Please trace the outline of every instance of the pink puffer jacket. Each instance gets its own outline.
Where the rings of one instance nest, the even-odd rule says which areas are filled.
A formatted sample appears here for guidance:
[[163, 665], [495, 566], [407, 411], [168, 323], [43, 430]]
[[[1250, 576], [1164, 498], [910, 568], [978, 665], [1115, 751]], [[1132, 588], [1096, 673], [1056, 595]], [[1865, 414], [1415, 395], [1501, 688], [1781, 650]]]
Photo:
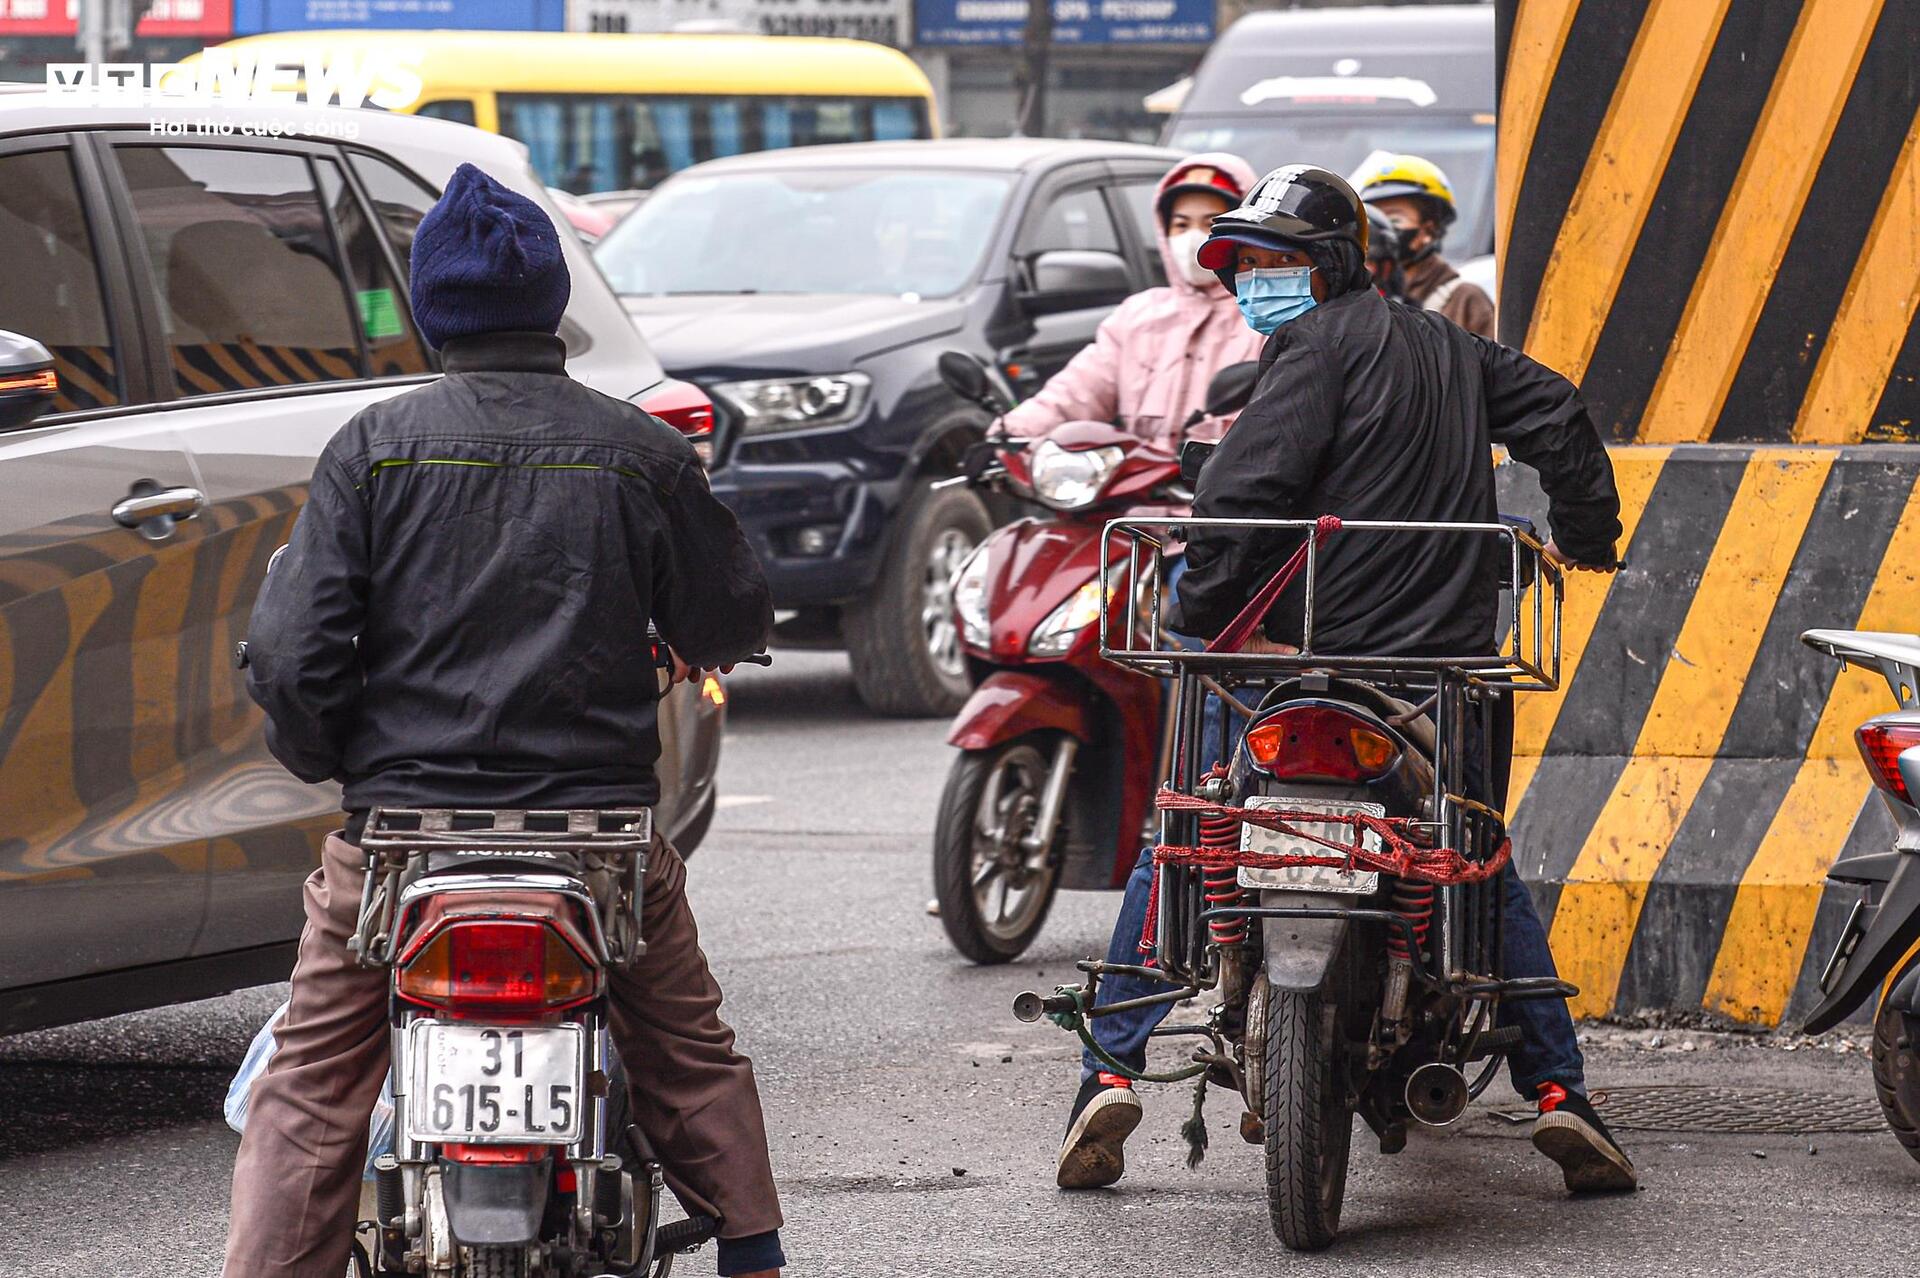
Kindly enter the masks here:
[[[1004, 417], [1004, 430], [1015, 436], [1040, 437], [1067, 420], [1103, 420], [1177, 451], [1181, 425], [1204, 402], [1207, 383], [1218, 370], [1231, 364], [1258, 358], [1264, 339], [1245, 324], [1232, 295], [1215, 283], [1200, 288], [1188, 282], [1174, 260], [1163, 227], [1156, 237], [1169, 283], [1128, 297], [1100, 326], [1094, 342], [1082, 350], [1034, 396]], [[1195, 167], [1219, 169], [1249, 191], [1257, 178], [1245, 161], [1224, 152], [1192, 156], [1165, 175], [1157, 189], [1162, 193]], [[1198, 423], [1188, 438], [1218, 439], [1232, 419], [1214, 418]]]

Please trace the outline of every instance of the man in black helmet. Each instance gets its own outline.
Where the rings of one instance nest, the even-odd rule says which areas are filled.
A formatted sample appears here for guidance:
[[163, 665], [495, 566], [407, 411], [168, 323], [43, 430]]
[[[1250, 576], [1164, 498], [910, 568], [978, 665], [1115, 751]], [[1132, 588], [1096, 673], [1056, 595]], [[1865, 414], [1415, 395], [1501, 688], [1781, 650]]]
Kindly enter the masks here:
[[[1200, 474], [1193, 509], [1196, 517], [1491, 522], [1497, 519], [1490, 445], [1500, 443], [1537, 472], [1550, 504], [1549, 556], [1564, 567], [1611, 571], [1621, 527], [1610, 462], [1573, 384], [1524, 355], [1472, 334], [1431, 311], [1386, 303], [1367, 272], [1367, 213], [1346, 181], [1322, 169], [1297, 164], [1266, 175], [1241, 207], [1217, 217], [1198, 259], [1232, 290], [1249, 325], [1267, 337], [1257, 392]], [[1317, 557], [1314, 641], [1321, 650], [1356, 654], [1460, 656], [1494, 651], [1499, 589], [1497, 550], [1491, 538], [1354, 537], [1329, 538]], [[1635, 1186], [1635, 1169], [1586, 1100], [1581, 1053], [1562, 999], [1503, 1002], [1500, 1021], [1523, 1032], [1510, 1058], [1515, 1089], [1539, 1105], [1533, 1143], [1562, 1167], [1569, 1190], [1621, 1190]], [[1300, 543], [1293, 531], [1192, 530], [1169, 628], [1207, 638], [1221, 633]], [[1089, 1070], [1075, 1104], [1056, 1173], [1062, 1188], [1111, 1185], [1124, 1171], [1122, 1145], [1142, 1115], [1127, 1079]], [[1546, 935], [1525, 885], [1509, 865], [1505, 875], [1505, 976], [1547, 976], [1555, 973]], [[1103, 1048], [1136, 1073], [1144, 1069], [1147, 1035], [1167, 1005], [1092, 1021]], [[1303, 602], [1298, 588], [1281, 596], [1264, 620], [1267, 643], [1299, 643]], [[1109, 957], [1140, 941], [1149, 879], [1137, 875], [1130, 885]], [[1508, 713], [1494, 743], [1495, 771], [1477, 787], [1494, 808], [1504, 810], [1512, 728]], [[1124, 979], [1102, 982], [1102, 1004], [1156, 991]]]

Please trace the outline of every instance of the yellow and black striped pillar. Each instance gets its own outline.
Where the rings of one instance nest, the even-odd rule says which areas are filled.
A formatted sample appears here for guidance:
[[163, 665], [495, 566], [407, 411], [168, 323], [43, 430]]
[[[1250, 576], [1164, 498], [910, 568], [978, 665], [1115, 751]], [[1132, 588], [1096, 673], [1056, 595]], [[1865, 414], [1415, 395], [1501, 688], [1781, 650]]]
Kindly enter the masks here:
[[[1748, 1023], [1776, 1024], [1804, 1009], [1848, 898], [1824, 885], [1825, 870], [1845, 848], [1890, 845], [1892, 828], [1852, 746], [1853, 727], [1893, 705], [1883, 685], [1802, 648], [1797, 634], [1814, 626], [1920, 631], [1920, 445], [1920, 341], [1913, 324], [1920, 291], [1920, 5], [1892, 0], [1498, 0], [1502, 87], [1498, 170], [1501, 336], [1580, 382], [1596, 421], [1611, 439], [1625, 509], [1627, 569], [1610, 580], [1579, 576], [1569, 586], [1564, 690], [1521, 702], [1513, 822], [1521, 865], [1550, 916], [1554, 946], [1584, 1014], [1702, 1007]], [[1503, 477], [1512, 506], [1530, 504], [1519, 476]]]

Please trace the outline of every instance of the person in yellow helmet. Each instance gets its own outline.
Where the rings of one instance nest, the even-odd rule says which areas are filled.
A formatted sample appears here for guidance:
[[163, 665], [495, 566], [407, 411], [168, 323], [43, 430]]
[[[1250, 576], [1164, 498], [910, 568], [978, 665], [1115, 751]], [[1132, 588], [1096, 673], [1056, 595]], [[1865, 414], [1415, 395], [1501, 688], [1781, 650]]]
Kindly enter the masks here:
[[1406, 301], [1438, 312], [1463, 328], [1487, 339], [1495, 339], [1495, 306], [1484, 290], [1462, 278], [1454, 267], [1438, 252], [1457, 211], [1452, 188], [1444, 172], [1429, 160], [1413, 155], [1386, 155], [1362, 171], [1356, 184], [1363, 202], [1385, 215], [1400, 233], [1399, 259]]

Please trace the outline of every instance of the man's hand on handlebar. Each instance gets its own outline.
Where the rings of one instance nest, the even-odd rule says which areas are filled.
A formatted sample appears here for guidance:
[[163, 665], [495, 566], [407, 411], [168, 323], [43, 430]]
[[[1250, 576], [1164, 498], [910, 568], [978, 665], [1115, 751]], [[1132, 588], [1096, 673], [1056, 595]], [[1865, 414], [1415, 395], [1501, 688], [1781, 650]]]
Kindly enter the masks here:
[[1563, 570], [1603, 573], [1613, 573], [1621, 566], [1619, 562], [1602, 565], [1578, 562], [1565, 554], [1558, 546], [1556, 541], [1550, 539], [1542, 549], [1549, 561]]

